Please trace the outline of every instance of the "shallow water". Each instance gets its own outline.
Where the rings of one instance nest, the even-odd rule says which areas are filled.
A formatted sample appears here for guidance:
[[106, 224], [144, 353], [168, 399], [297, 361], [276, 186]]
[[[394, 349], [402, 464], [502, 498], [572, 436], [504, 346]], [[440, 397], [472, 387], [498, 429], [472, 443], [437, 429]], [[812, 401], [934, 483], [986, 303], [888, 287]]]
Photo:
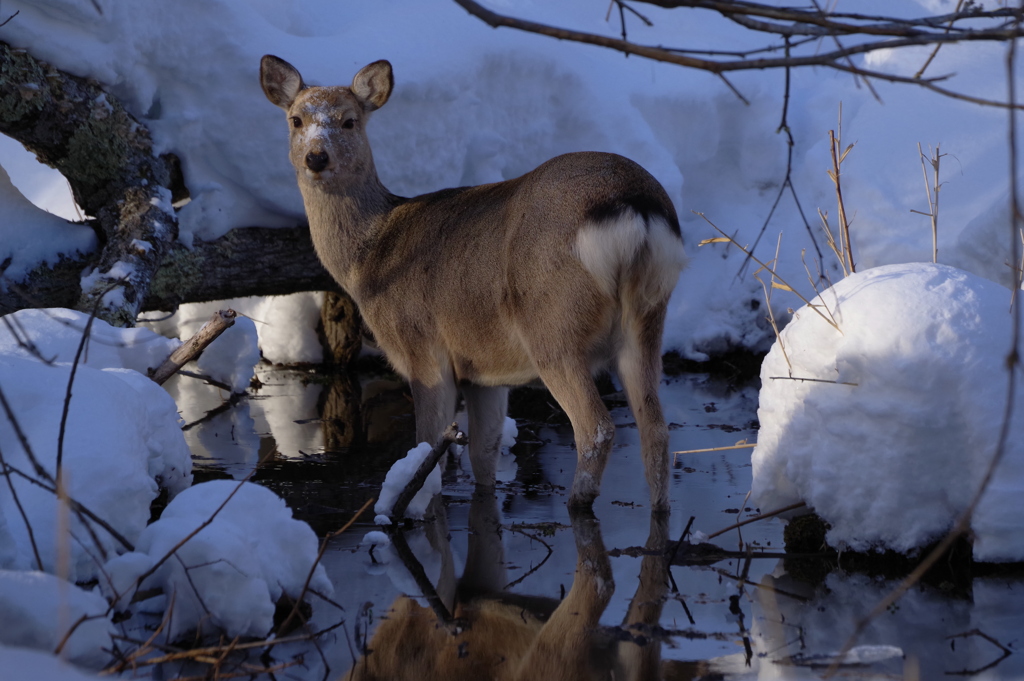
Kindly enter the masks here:
[[[605, 677], [647, 665], [665, 679], [818, 679], [858, 622], [893, 585], [872, 577], [835, 571], [816, 586], [787, 575], [782, 559], [782, 524], [776, 520], [760, 521], [715, 537], [714, 543], [725, 550], [751, 553], [702, 565], [668, 565], [662, 553], [637, 550], [679, 538], [692, 515], [692, 530], [710, 534], [757, 513], [744, 499], [751, 482], [750, 449], [684, 454], [674, 458], [670, 493], [672, 512], [667, 524], [651, 523], [635, 425], [628, 409], [615, 393], [606, 397], [617, 424], [615, 446], [592, 517], [570, 517], [565, 505], [575, 465], [571, 429], [541, 390], [527, 390], [513, 395], [511, 411], [521, 429], [517, 445], [502, 460], [496, 497], [475, 497], [467, 461], [452, 461], [445, 473], [444, 523], [414, 527], [403, 534], [431, 584], [425, 591], [450, 611], [458, 585], [464, 620], [520, 608], [534, 645], [550, 636], [543, 677], [561, 678], [553, 669], [579, 651], [562, 639], [579, 620], [548, 612], [567, 594], [599, 610], [582, 629], [583, 654]], [[223, 404], [215, 389], [181, 376], [170, 387], [191, 427], [185, 432], [198, 465], [197, 478], [248, 476], [284, 496], [299, 517], [310, 522], [321, 536], [341, 527], [378, 490], [389, 465], [412, 445], [410, 400], [397, 384], [385, 378], [354, 384], [310, 372], [261, 367], [262, 389], [218, 414], [205, 415]], [[841, 678], [936, 678], [953, 675], [991, 679], [1024, 679], [1024, 580], [994, 577], [975, 580], [967, 591], [920, 585], [866, 628], [855, 651], [863, 664], [842, 666]], [[352, 667], [363, 649], [402, 665], [416, 630], [437, 630], [438, 613], [392, 547], [371, 550], [360, 542], [373, 527], [371, 507], [345, 532], [331, 539], [323, 562], [336, 588], [332, 603], [314, 603], [313, 627], [341, 626], [322, 637], [319, 649], [279, 646], [276, 661], [301, 655], [304, 662], [277, 674], [277, 678], [336, 678]], [[727, 446], [756, 440], [756, 385], [738, 386], [702, 374], [667, 378], [661, 390], [673, 451]], [[455, 636], [445, 633], [431, 649], [458, 644], [454, 660], [477, 660], [490, 624], [480, 619]], [[386, 614], [403, 593], [420, 599], [400, 602], [416, 624], [395, 635]], [[517, 634], [503, 628], [496, 644], [506, 662], [522, 654], [508, 647]], [[412, 678], [431, 679], [429, 668], [420, 658]], [[622, 628], [624, 621], [645, 623], [642, 627]]]

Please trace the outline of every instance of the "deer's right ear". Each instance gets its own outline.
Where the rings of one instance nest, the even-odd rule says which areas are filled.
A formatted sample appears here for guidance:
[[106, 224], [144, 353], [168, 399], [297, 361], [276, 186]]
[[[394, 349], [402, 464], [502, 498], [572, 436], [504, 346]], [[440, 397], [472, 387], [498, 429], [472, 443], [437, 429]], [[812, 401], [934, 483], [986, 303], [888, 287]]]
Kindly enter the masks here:
[[297, 69], [287, 62], [273, 55], [264, 55], [261, 60], [260, 74], [262, 88], [269, 101], [287, 111], [298, 94], [305, 86]]
[[351, 90], [359, 99], [367, 112], [373, 111], [384, 105], [388, 99], [394, 86], [393, 70], [390, 63], [384, 59], [372, 63], [360, 70], [353, 79]]

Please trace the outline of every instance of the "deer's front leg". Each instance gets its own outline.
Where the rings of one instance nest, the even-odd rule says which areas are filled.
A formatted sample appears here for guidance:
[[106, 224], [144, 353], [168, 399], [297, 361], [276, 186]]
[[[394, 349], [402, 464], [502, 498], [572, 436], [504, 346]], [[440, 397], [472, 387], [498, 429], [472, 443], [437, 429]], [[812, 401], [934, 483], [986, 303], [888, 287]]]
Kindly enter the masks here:
[[495, 484], [497, 457], [499, 456], [508, 401], [508, 387], [491, 387], [466, 384], [462, 386], [462, 393], [465, 400], [469, 421], [468, 425], [469, 453], [472, 470], [478, 486], [490, 488]]
[[410, 383], [414, 406], [417, 443], [427, 442], [432, 445], [436, 443], [446, 428], [454, 420], [457, 393], [453, 375], [449, 367], [428, 378], [412, 377]]

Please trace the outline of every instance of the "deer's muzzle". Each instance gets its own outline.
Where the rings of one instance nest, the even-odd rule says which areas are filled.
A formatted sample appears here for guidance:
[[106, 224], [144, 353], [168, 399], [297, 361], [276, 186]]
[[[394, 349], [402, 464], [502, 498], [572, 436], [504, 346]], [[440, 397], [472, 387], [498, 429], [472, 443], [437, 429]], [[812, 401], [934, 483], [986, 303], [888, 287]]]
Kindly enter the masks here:
[[329, 162], [329, 155], [325, 152], [321, 151], [319, 152], [308, 152], [305, 158], [305, 162], [308, 169], [314, 172], [321, 172], [326, 168]]

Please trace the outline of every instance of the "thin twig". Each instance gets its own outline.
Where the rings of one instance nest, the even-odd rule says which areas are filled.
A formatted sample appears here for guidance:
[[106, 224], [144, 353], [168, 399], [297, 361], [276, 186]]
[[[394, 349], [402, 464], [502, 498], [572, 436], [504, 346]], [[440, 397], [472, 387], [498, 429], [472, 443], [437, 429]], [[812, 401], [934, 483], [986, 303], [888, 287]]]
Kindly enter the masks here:
[[505, 585], [503, 591], [508, 591], [513, 587], [519, 584], [542, 567], [553, 554], [553, 548], [539, 537], [533, 534], [528, 533], [520, 529], [514, 525], [508, 528], [510, 531], [520, 533], [534, 541], [538, 542], [546, 548], [547, 552], [546, 556], [536, 565], [532, 567], [525, 573], [515, 580]]
[[752, 448], [756, 447], [756, 443], [742, 443], [734, 445], [720, 447], [704, 448], [700, 449], [684, 450], [673, 452], [673, 454], [678, 455], [698, 453], [723, 451], [741, 449]]
[[45, 570], [39, 551], [31, 522], [26, 512], [21, 503], [3, 455], [2, 448], [0, 448], [0, 468], [10, 490], [11, 497], [15, 504], [25, 526], [37, 567], [40, 572]]
[[[921, 78], [938, 53], [943, 44], [938, 42], [928, 57], [921, 67], [914, 75], [915, 78]], [[959, 14], [963, 6], [964, 0], [958, 0], [956, 7], [953, 12], [954, 16]], [[955, 16], [948, 21], [946, 32], [948, 33], [953, 27], [953, 25], [958, 16]]]
[[[865, 69], [848, 61], [851, 56], [906, 47], [970, 41], [1007, 42], [1024, 36], [1019, 26], [998, 25], [993, 28], [961, 30], [945, 27], [940, 33], [937, 21], [947, 22], [961, 17], [992, 21], [1009, 16], [1005, 10], [982, 11], [916, 19], [832, 14], [823, 16], [819, 12], [767, 6], [750, 2], [728, 2], [724, 0], [660, 0], [654, 3], [666, 7], [693, 7], [717, 12], [732, 20], [745, 16], [762, 16], [795, 23], [790, 26], [779, 24], [758, 24], [758, 29], [783, 37], [789, 35], [815, 35], [823, 37], [840, 35], [881, 36], [875, 39], [823, 53], [796, 57], [719, 60], [694, 58], [680, 49], [635, 44], [626, 40], [553, 26], [502, 15], [485, 8], [473, 0], [454, 0], [463, 8], [492, 27], [509, 27], [562, 40], [568, 40], [613, 49], [623, 53], [719, 74], [731, 71], [814, 66], [823, 66], [864, 78], [917, 85], [949, 97], [984, 105], [1021, 108], [1018, 104], [987, 100], [942, 88], [935, 83], [950, 76], [927, 79]], [[870, 24], [853, 24], [836, 21], [836, 17], [851, 17], [857, 20], [878, 20]], [[756, 26], [748, 22], [748, 29]]]
[[806, 506], [806, 502], [798, 502], [782, 508], [755, 516], [736, 523], [711, 534], [706, 538], [711, 539], [734, 529], [737, 529], [748, 524], [772, 517]]
[[[227, 504], [234, 496], [248, 481], [255, 471], [251, 471], [236, 485], [223, 501], [213, 512], [209, 517], [176, 544], [159, 559], [155, 562], [153, 566], [138, 577], [130, 588], [139, 589], [145, 580], [151, 576], [170, 558], [175, 555], [178, 550], [205, 528], [210, 525]], [[115, 594], [115, 600], [119, 600], [123, 594]]]

